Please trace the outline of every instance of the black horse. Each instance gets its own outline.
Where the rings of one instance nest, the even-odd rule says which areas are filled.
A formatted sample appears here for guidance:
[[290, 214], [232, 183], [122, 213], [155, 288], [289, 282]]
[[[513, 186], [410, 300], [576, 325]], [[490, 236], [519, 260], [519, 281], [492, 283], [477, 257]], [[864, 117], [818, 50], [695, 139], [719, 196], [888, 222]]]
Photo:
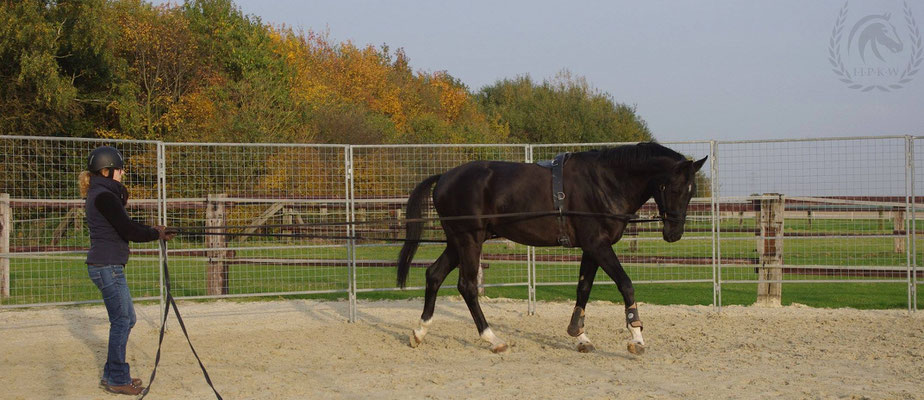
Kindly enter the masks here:
[[[563, 166], [564, 209], [573, 212], [560, 224], [557, 215], [540, 214], [554, 209], [550, 169], [536, 164], [488, 161], [475, 161], [454, 168], [443, 174], [428, 177], [415, 188], [409, 198], [406, 216], [410, 219], [420, 218], [423, 202], [433, 186], [433, 204], [440, 217], [486, 216], [482, 218], [453, 218], [440, 220], [447, 239], [447, 247], [436, 261], [427, 268], [425, 301], [420, 326], [411, 334], [410, 343], [413, 348], [421, 343], [431, 322], [438, 290], [450, 271], [460, 266], [458, 288], [471, 313], [481, 338], [491, 343], [492, 352], [503, 352], [508, 346], [491, 331], [478, 302], [477, 274], [483, 242], [494, 237], [503, 237], [522, 244], [536, 246], [558, 246], [562, 235], [566, 235], [569, 243], [583, 250], [577, 289], [577, 302], [567, 332], [579, 340], [578, 351], [593, 351], [593, 346], [584, 332], [584, 310], [599, 266], [616, 282], [625, 302], [627, 325], [633, 336], [628, 345], [629, 352], [638, 353], [645, 351], [633, 285], [612, 248], [621, 237], [628, 222], [626, 218], [611, 218], [603, 215], [631, 215], [653, 197], [663, 220], [663, 238], [668, 242], [678, 241], [683, 234], [688, 203], [696, 191], [695, 176], [706, 160], [690, 161], [680, 154], [657, 143], [642, 143], [593, 151], [573, 153]], [[397, 283], [404, 288], [411, 262], [417, 249], [422, 230], [422, 221], [407, 222], [407, 239], [399, 255]], [[519, 216], [495, 216], [514, 213]]]

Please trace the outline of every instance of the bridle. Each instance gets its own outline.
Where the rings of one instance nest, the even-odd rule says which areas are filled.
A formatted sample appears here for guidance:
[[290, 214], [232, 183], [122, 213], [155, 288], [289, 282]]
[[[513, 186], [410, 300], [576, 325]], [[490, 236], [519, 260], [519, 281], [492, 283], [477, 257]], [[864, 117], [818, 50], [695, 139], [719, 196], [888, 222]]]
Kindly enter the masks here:
[[666, 202], [665, 203], [665, 198], [666, 184], [660, 184], [659, 189], [657, 193], [654, 197], [657, 205], [659, 209], [659, 213], [660, 217], [663, 221], [667, 221], [676, 223], [680, 223], [685, 222], [686, 218], [684, 215], [677, 213], [664, 210]]

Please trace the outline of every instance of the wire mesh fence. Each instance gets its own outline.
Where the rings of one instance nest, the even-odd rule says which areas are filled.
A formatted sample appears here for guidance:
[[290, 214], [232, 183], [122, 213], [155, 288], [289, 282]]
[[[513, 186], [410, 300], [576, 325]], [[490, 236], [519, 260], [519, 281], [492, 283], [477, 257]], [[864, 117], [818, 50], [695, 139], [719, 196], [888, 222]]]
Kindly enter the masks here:
[[[714, 270], [712, 252], [711, 170], [707, 164], [696, 176], [697, 185], [695, 194], [689, 205], [684, 237], [676, 243], [664, 243], [659, 223], [649, 222], [629, 225], [620, 241], [614, 246], [617, 256], [633, 283], [643, 283], [713, 282]], [[537, 286], [566, 285], [577, 285], [582, 251], [578, 248], [536, 248], [535, 260], [536, 282]], [[589, 151], [619, 144], [588, 144], [584, 145], [536, 145], [531, 148], [534, 161], [553, 159], [558, 153], [567, 152]], [[699, 159], [710, 155], [710, 142], [662, 143], [689, 158]], [[658, 216], [658, 208], [651, 199], [637, 212], [640, 217], [647, 218]], [[614, 282], [604, 277], [596, 280], [594, 284], [613, 284]]]
[[[343, 225], [315, 225], [345, 221], [347, 217], [346, 147], [340, 146], [190, 144], [165, 144], [166, 225], [198, 229], [213, 227], [213, 232], [227, 233], [231, 236], [181, 236], [170, 244], [169, 256], [175, 297], [204, 297], [349, 291], [349, 259], [347, 255], [347, 227]], [[232, 229], [215, 229], [223, 226], [237, 227]]]
[[[395, 290], [396, 264], [409, 192], [425, 178], [473, 160], [528, 162], [552, 159], [557, 153], [593, 150], [607, 144], [537, 145], [423, 145], [355, 146], [176, 143], [1, 136], [0, 223], [9, 239], [0, 241], [0, 275], [4, 279], [0, 307], [98, 301], [98, 292], [86, 276], [84, 260], [88, 239], [76, 177], [84, 168], [86, 154], [101, 144], [115, 145], [126, 155], [131, 216], [145, 223], [194, 228], [234, 226], [221, 232], [253, 236], [183, 236], [171, 242], [168, 252], [175, 296], [187, 298]], [[721, 301], [721, 284], [751, 284], [772, 292], [772, 284], [807, 284], [856, 282], [908, 284], [909, 308], [917, 307], [916, 289], [920, 288], [924, 243], [918, 221], [924, 213], [915, 192], [924, 189], [924, 138], [882, 137], [811, 140], [663, 143], [690, 158], [711, 157], [697, 176], [697, 192], [690, 204], [685, 235], [678, 243], [663, 242], [659, 223], [632, 224], [614, 248], [634, 283], [684, 283], [713, 284], [716, 304]], [[536, 286], [576, 284], [581, 250], [560, 248], [530, 248], [501, 239], [486, 242], [482, 259], [484, 285], [529, 286], [531, 300]], [[155, 299], [161, 296], [159, 254], [155, 244], [134, 244], [130, 267], [133, 296]], [[422, 244], [412, 267], [407, 287], [422, 288], [425, 268], [441, 254], [444, 244]], [[424, 228], [424, 239], [444, 240], [438, 221]], [[650, 201], [637, 212], [642, 216], [657, 215], [657, 207]], [[457, 274], [451, 274], [443, 285], [453, 289]], [[423, 217], [438, 217], [428, 202]]]
[[[353, 197], [356, 221], [362, 223], [356, 226], [357, 236], [369, 239], [393, 239], [405, 237], [405, 226], [393, 222], [404, 218], [408, 196], [419, 183], [431, 175], [441, 174], [455, 167], [471, 161], [482, 160], [524, 162], [528, 147], [520, 145], [480, 145], [458, 146], [422, 145], [418, 146], [352, 146], [352, 158], [354, 182]], [[357, 249], [356, 286], [358, 291], [392, 290], [396, 287], [396, 261], [402, 244], [373, 240], [363, 240]], [[482, 261], [483, 285], [528, 285], [525, 247], [511, 242], [494, 240], [485, 243]], [[446, 245], [439, 243], [421, 245], [412, 264], [407, 283], [408, 288], [423, 288], [425, 281], [423, 268], [428, 267], [442, 252]], [[445, 240], [439, 221], [425, 222], [422, 238], [428, 240]], [[438, 217], [428, 195], [422, 216], [426, 218]], [[452, 283], [457, 280], [457, 272], [453, 271], [445, 280], [444, 287], [455, 287]]]
[[[804, 141], [760, 141], [721, 143], [719, 147], [719, 193], [722, 281], [727, 283], [763, 281], [771, 282], [826, 281], [905, 281], [908, 264], [905, 224], [907, 207], [906, 197], [905, 138], [853, 138], [844, 140]], [[766, 275], [760, 275], [763, 268], [770, 270]]]
[[[0, 141], [0, 171], [0, 195], [9, 197], [0, 200], [0, 226], [6, 226], [0, 236], [0, 253], [6, 253], [0, 260], [1, 291], [0, 302], [3, 306], [17, 306], [97, 300], [100, 294], [88, 277], [84, 260], [89, 238], [85, 222], [84, 202], [79, 192], [78, 176], [86, 167], [86, 158], [90, 151], [101, 145], [117, 145], [123, 152], [127, 174], [124, 181], [130, 195], [127, 210], [134, 218], [154, 225], [158, 216], [157, 197], [158, 187], [156, 170], [157, 142], [91, 140], [25, 137], [3, 137]], [[158, 253], [154, 244], [140, 244], [131, 257], [133, 280], [132, 293], [137, 298], [157, 298], [160, 294]]]

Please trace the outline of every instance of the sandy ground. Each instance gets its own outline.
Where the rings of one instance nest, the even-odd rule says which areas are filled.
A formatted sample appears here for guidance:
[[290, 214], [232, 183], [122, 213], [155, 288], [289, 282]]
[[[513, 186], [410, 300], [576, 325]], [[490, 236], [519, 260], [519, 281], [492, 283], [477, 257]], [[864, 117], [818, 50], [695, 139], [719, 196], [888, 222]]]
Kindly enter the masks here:
[[[924, 315], [911, 316], [902, 311], [827, 310], [795, 306], [775, 309], [727, 307], [718, 315], [710, 307], [641, 305], [648, 351], [640, 357], [626, 352], [622, 306], [595, 301], [587, 309], [587, 331], [598, 351], [586, 355], [575, 351], [576, 342], [564, 332], [573, 306], [565, 303], [538, 303], [536, 316], [526, 316], [527, 304], [522, 301], [484, 299], [483, 306], [495, 332], [513, 346], [506, 354], [493, 354], [478, 337], [465, 305], [459, 298], [439, 298], [433, 326], [424, 344], [414, 350], [408, 346], [408, 333], [416, 324], [423, 301], [359, 302], [359, 323], [347, 324], [347, 302], [292, 301], [179, 303], [195, 344], [220, 393], [227, 399], [278, 398], [320, 398], [375, 399], [410, 398], [485, 399], [508, 398], [873, 398], [924, 399]], [[0, 397], [7, 399], [40, 399], [129, 398], [103, 392], [97, 385], [105, 357], [108, 323], [102, 306], [0, 311]], [[149, 399], [208, 398], [212, 396], [175, 322], [168, 332], [162, 362]], [[148, 380], [156, 350], [158, 307], [142, 306], [127, 350], [134, 376]]]

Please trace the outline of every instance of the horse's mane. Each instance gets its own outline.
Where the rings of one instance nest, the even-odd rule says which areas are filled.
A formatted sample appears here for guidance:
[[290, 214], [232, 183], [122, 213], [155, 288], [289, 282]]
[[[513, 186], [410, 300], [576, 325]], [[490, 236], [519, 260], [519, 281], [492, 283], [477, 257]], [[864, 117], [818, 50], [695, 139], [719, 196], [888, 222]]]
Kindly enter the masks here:
[[676, 161], [687, 159], [681, 154], [669, 148], [655, 142], [644, 142], [639, 144], [623, 145], [590, 152], [597, 154], [600, 160], [605, 160], [611, 163], [621, 165], [637, 165], [646, 163], [655, 159], [664, 157]]

